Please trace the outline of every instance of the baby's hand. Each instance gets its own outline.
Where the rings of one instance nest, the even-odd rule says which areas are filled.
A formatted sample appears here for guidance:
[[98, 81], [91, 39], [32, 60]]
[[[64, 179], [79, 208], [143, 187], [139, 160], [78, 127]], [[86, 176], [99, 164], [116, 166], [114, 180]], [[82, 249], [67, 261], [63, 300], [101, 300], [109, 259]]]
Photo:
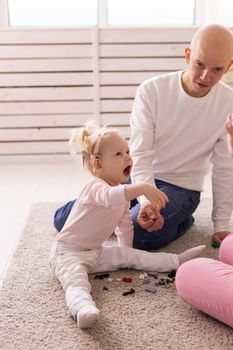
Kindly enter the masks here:
[[167, 202], [169, 201], [168, 198], [165, 193], [164, 193], [155, 187], [151, 185], [147, 184], [146, 189], [144, 193], [145, 197], [155, 206], [157, 206], [160, 210], [160, 208], [164, 208]]
[[227, 121], [225, 125], [225, 129], [228, 134], [232, 137], [233, 137], [233, 114], [228, 114], [227, 119]]

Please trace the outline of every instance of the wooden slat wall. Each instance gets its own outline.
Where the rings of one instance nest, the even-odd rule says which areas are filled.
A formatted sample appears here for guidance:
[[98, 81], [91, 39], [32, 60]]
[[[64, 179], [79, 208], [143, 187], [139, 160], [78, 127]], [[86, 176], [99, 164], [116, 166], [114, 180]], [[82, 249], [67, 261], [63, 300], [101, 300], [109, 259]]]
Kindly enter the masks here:
[[[84, 29], [20, 29], [0, 30], [0, 155], [15, 154], [37, 154], [68, 153], [67, 142], [69, 137], [70, 129], [83, 125], [87, 119], [96, 117], [101, 123], [117, 126], [125, 136], [129, 137], [129, 118], [136, 89], [141, 82], [146, 79], [162, 73], [170, 72], [185, 68], [185, 62], [183, 57], [184, 49], [189, 43], [195, 29], [191, 28], [138, 28], [130, 29], [122, 28], [100, 29], [92, 28]], [[233, 70], [226, 77], [226, 82], [233, 86]]]

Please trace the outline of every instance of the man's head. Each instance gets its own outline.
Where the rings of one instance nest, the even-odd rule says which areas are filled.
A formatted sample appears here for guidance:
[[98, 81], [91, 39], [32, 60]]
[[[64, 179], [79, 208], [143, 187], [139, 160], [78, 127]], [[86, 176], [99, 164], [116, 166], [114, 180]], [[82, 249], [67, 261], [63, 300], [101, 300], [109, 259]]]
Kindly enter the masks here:
[[191, 42], [190, 48], [185, 48], [185, 56], [188, 66], [187, 70], [183, 73], [182, 80], [184, 90], [190, 95], [196, 97], [201, 97], [207, 94], [211, 89], [222, 77], [229, 69], [233, 62], [233, 34], [230, 30], [223, 26], [214, 24], [215, 25], [210, 25], [200, 28], [195, 34]]

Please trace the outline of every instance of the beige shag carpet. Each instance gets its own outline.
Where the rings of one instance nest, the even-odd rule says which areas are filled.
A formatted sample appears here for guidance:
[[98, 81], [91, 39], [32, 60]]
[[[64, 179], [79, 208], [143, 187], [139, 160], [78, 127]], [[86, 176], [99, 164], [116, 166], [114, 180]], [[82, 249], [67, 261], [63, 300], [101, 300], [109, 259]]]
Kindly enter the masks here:
[[[141, 284], [138, 271], [123, 270], [109, 274], [113, 278], [128, 276], [133, 277], [133, 283], [117, 282], [110, 282], [94, 279], [94, 275], [90, 277], [93, 287], [92, 294], [101, 312], [101, 316], [92, 329], [86, 330], [79, 330], [74, 321], [70, 316], [64, 300], [64, 294], [58, 282], [51, 273], [48, 262], [48, 254], [50, 245], [54, 232], [52, 221], [53, 214], [59, 203], [40, 203], [33, 205], [16, 252], [13, 258], [0, 294], [1, 309], [0, 314], [0, 349], [9, 350], [38, 350], [42, 349], [61, 350], [133, 350], [138, 349], [147, 350], [178, 349], [182, 350], [205, 349], [223, 350], [228, 349], [233, 349], [233, 329], [192, 308], [181, 300], [174, 289], [158, 286], [156, 294], [148, 293], [143, 289], [147, 286]], [[210, 246], [211, 229], [210, 214], [212, 200], [204, 199], [195, 214], [196, 223], [184, 236], [164, 249], [164, 251], [178, 253], [197, 244], [208, 244], [205, 256], [217, 258], [217, 251]], [[130, 289], [132, 286], [137, 291], [133, 294], [124, 297], [122, 293]], [[108, 290], [102, 288], [107, 286]]]

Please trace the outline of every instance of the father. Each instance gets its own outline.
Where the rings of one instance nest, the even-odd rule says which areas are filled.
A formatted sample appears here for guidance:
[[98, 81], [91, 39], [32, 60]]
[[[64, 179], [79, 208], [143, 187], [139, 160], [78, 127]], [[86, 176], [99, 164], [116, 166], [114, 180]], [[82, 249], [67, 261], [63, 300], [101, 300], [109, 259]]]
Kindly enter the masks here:
[[209, 169], [209, 161], [213, 166], [212, 174], [213, 206], [212, 217], [214, 228], [212, 240], [219, 243], [229, 234], [229, 222], [233, 207], [233, 162], [227, 154], [226, 138], [224, 127], [228, 114], [233, 111], [233, 90], [220, 81], [233, 62], [233, 36], [231, 31], [221, 25], [209, 25], [198, 30], [193, 37], [190, 48], [185, 48], [185, 58], [188, 66], [186, 70], [160, 76], [146, 81], [138, 88], [131, 117], [131, 139], [130, 148], [134, 163], [132, 178], [133, 182], [145, 181], [155, 185], [168, 196], [169, 202], [161, 212], [164, 222], [159, 218], [151, 219], [152, 208], [150, 203], [143, 201], [131, 209], [135, 230], [134, 247], [147, 250], [164, 246], [177, 238], [190, 228], [194, 220], [192, 214], [198, 205], [205, 175]]
[[[205, 176], [209, 170], [209, 164], [212, 163], [213, 212], [212, 217], [214, 228], [212, 240], [219, 243], [230, 233], [229, 222], [233, 207], [233, 160], [227, 155], [226, 137], [224, 130], [227, 115], [233, 111], [233, 90], [219, 80], [228, 70], [233, 62], [233, 36], [231, 30], [219, 25], [209, 25], [198, 30], [193, 37], [190, 48], [185, 48], [185, 58], [188, 66], [186, 70], [168, 74], [153, 78], [142, 83], [137, 91], [130, 121], [131, 129], [130, 149], [134, 162], [132, 177], [133, 182], [145, 181], [156, 185], [159, 189], [167, 194], [169, 201], [165, 208], [161, 209], [160, 214], [144, 199], [132, 207], [131, 212], [134, 225], [134, 247], [139, 249], [150, 250], [158, 248], [168, 244], [179, 237], [190, 228], [194, 221], [192, 214], [198, 206]], [[57, 229], [61, 230], [74, 203], [74, 200], [55, 212], [54, 224]]]

